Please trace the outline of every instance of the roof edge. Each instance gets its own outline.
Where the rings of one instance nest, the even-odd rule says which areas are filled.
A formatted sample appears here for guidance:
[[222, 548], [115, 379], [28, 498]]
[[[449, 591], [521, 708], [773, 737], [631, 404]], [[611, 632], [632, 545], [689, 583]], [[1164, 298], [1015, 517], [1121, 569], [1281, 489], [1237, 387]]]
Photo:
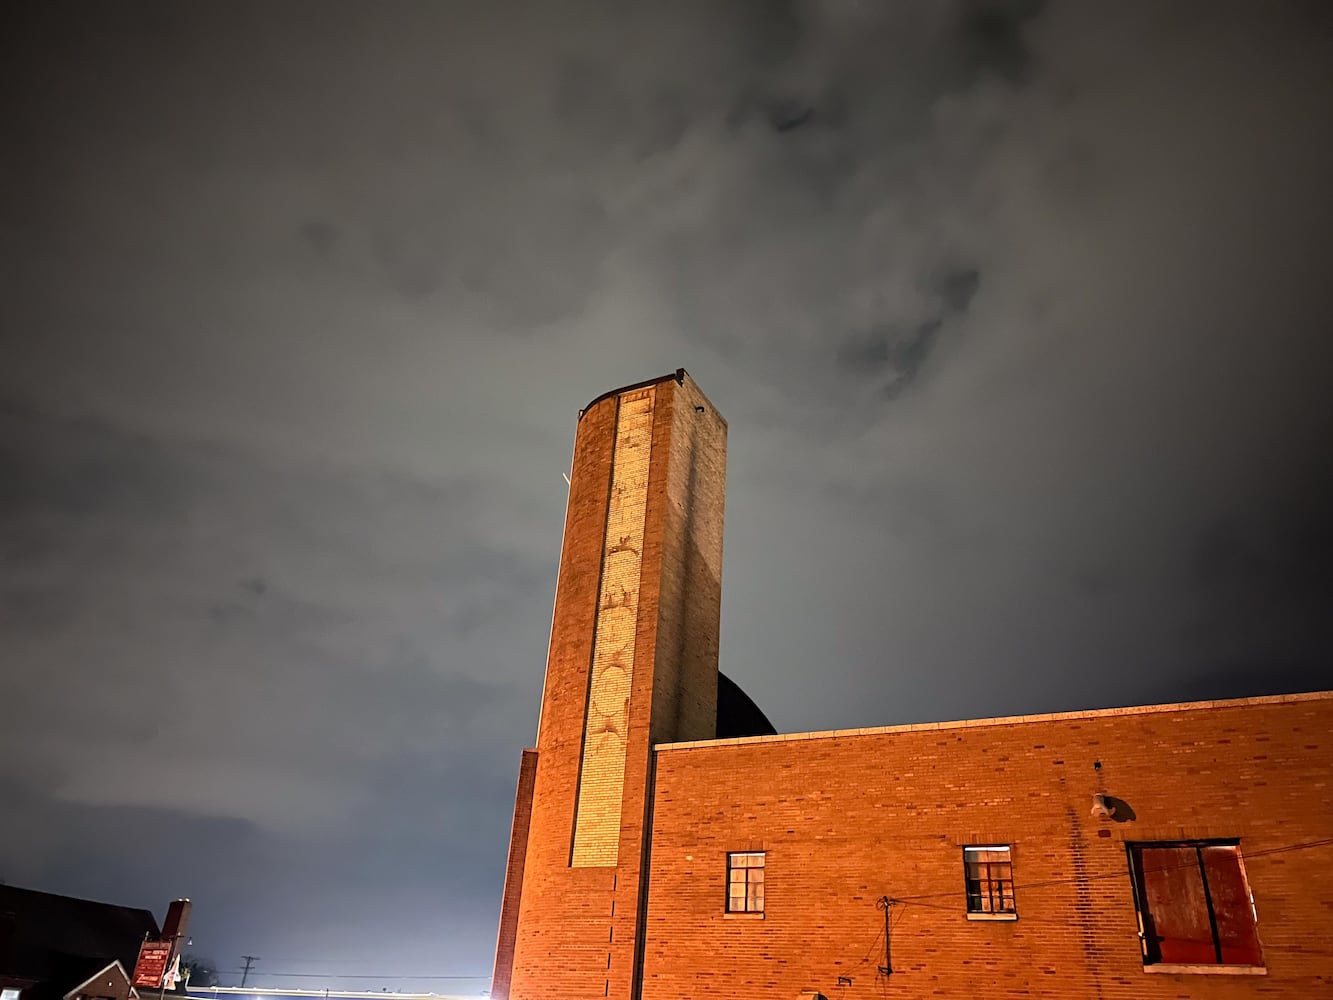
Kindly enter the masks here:
[[[64, 994], [64, 1000], [69, 1000], [96, 980], [100, 978], [114, 968], [118, 970], [121, 977], [129, 984], [130, 977], [123, 964], [118, 959], [114, 959], [90, 975], [82, 982], [75, 986]], [[133, 987], [131, 984], [131, 992], [135, 992]]]
[[0, 883], [0, 888], [6, 891], [24, 893], [68, 901], [81, 904], [91, 904], [99, 906], [148, 916], [155, 927], [159, 927], [156, 917], [152, 910], [146, 907], [139, 907], [110, 902], [100, 899], [93, 899], [53, 892], [7, 883]]
[[606, 391], [593, 399], [584, 407], [579, 410], [578, 416], [580, 420], [586, 412], [598, 403], [604, 400], [621, 394], [656, 385], [671, 380], [673, 380], [682, 385], [687, 374], [685, 368], [678, 368], [672, 373]]
[[1225, 708], [1333, 700], [1333, 689], [1315, 692], [1230, 699], [1026, 715], [970, 720], [907, 724], [878, 727], [848, 729], [658, 744], [653, 747], [655, 751], [838, 738], [912, 732], [989, 727], [1041, 722], [1099, 718]]

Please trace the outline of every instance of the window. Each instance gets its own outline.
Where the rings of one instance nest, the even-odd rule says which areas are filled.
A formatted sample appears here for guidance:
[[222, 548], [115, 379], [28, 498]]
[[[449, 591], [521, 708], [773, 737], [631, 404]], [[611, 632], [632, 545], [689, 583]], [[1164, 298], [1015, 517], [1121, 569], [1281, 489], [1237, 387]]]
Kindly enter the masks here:
[[1238, 843], [1208, 842], [1144, 843], [1128, 845], [1145, 964], [1262, 966], [1262, 960], [1257, 933], [1257, 916], [1245, 876]]
[[762, 913], [764, 909], [764, 884], [765, 852], [734, 852], [727, 855], [728, 879], [727, 912], [745, 912]]
[[1016, 910], [1010, 850], [1009, 845], [964, 846], [964, 861], [968, 917], [987, 918], [1016, 919]]

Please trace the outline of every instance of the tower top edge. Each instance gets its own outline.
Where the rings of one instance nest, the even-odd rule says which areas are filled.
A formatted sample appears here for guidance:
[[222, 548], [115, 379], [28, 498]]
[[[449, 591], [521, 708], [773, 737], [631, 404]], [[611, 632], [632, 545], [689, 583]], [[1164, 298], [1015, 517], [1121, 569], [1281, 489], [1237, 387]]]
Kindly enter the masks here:
[[615, 397], [625, 393], [657, 385], [669, 381], [675, 381], [679, 384], [683, 384], [688, 374], [684, 368], [678, 368], [672, 373], [606, 391], [597, 396], [584, 407], [579, 410], [579, 420], [586, 413], [599, 403], [609, 398]]

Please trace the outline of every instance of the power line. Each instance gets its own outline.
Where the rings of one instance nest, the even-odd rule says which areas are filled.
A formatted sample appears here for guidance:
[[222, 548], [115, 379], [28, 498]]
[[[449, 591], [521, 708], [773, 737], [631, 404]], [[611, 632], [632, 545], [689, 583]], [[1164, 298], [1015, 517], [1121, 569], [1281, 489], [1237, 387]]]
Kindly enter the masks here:
[[[472, 981], [490, 979], [489, 975], [413, 975], [397, 973], [373, 974], [362, 973], [348, 974], [321, 972], [264, 972], [265, 977], [340, 980], [375, 980]], [[1128, 868], [1110, 872], [1014, 884], [1014, 891], [1075, 884], [1130, 876]], [[1243, 857], [1245, 861], [1291, 852], [1333, 846], [1333, 837], [1318, 840], [1292, 844], [1245, 853]], [[913, 905], [928, 909], [951, 910], [952, 908], [928, 904], [924, 900], [956, 897], [961, 893], [952, 891], [892, 897], [894, 903]], [[848, 970], [857, 971], [869, 962], [871, 954], [886, 932], [881, 928], [877, 932], [861, 961]], [[246, 965], [241, 969], [231, 971], [242, 973], [242, 988], [255, 962], [260, 960], [259, 956], [242, 955]], [[1154, 872], [1189, 866], [1171, 865], [1147, 870]], [[891, 923], [890, 930], [906, 916], [905, 910]], [[1027, 922], [1041, 922], [1038, 918], [1024, 917]], [[355, 962], [360, 960], [342, 959], [333, 961]]]
[[280, 967], [288, 967], [292, 965], [313, 964], [335, 966], [381, 964], [386, 960], [382, 957], [366, 960], [327, 958], [320, 957], [312, 958], [297, 957], [293, 959], [281, 959], [272, 961], [271, 964], [275, 964]]
[[[264, 972], [265, 977], [276, 978], [361, 979], [390, 980], [465, 980], [488, 979], [490, 975], [421, 975], [399, 974], [344, 974], [313, 972], [309, 973], [287, 972]], [[233, 972], [247, 972], [247, 970], [233, 970]]]
[[858, 969], [868, 963], [871, 959], [872, 954], [875, 950], [884, 932], [883, 927], [877, 930], [875, 937], [860, 962], [852, 968]]
[[[1126, 868], [1110, 872], [1015, 884], [1012, 889], [1031, 889], [1088, 882], [1116, 878], [1127, 877], [1131, 874]], [[1244, 853], [1242, 857], [1245, 862], [1272, 855], [1333, 845], [1333, 837], [1319, 840], [1294, 844], [1258, 851]], [[928, 899], [957, 897], [959, 890], [895, 897], [897, 901], [907, 903]], [[1190, 865], [1170, 865], [1144, 870], [1154, 872], [1172, 870]]]
[[[955, 907], [922, 902], [929, 899], [955, 898], [961, 894], [957, 889], [953, 891], [892, 898], [893, 902], [904, 904], [902, 911], [891, 921], [890, 934], [907, 915], [908, 906], [953, 913], [957, 912]], [[1028, 889], [1123, 877], [1128, 877], [1131, 873], [1126, 869], [1106, 873], [1017, 884], [1013, 889]], [[1333, 845], [1333, 837], [1318, 840], [1291, 844], [1246, 853], [1242, 856], [1245, 861], [1291, 852], [1318, 848]], [[871, 954], [885, 935], [884, 928], [880, 927], [860, 961], [846, 968], [848, 972], [857, 972], [869, 962]], [[1069, 921], [1024, 915], [1021, 919], [1026, 923], [1045, 923], [1067, 927]], [[1155, 872], [1190, 866], [1185, 865], [1171, 865], [1147, 870]], [[881, 987], [886, 990], [887, 977], [879, 976]]]
[[[904, 910], [895, 920], [893, 925], [895, 929], [901, 921], [907, 914], [909, 908], [925, 909], [957, 915], [960, 911], [957, 905], [943, 905], [918, 901], [907, 902], [899, 900]], [[1064, 919], [1036, 916], [1031, 915], [1030, 911], [1026, 911], [1020, 916], [1023, 924], [1042, 924], [1067, 928], [1070, 926], [1069, 921]], [[1020, 919], [1019, 915], [1015, 913], [1015, 919]]]

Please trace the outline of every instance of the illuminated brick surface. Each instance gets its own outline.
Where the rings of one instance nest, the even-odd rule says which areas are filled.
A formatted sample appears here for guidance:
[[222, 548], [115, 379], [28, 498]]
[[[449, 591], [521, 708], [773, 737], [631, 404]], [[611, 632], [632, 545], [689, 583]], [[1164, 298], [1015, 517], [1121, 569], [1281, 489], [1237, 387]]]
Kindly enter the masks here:
[[633, 990], [651, 760], [651, 741], [712, 738], [715, 728], [727, 424], [687, 376], [679, 374], [599, 399], [579, 419], [542, 710], [526, 852], [521, 879], [506, 882], [503, 913], [519, 912], [512, 940], [502, 933], [496, 958], [497, 997], [531, 1000], [566, 997], [629, 997]]
[[576, 866], [614, 866], [617, 860], [630, 694], [633, 673], [652, 428], [654, 390], [650, 388], [620, 396], [617, 419], [601, 572], [602, 579], [595, 625], [591, 678], [578, 791], [572, 864]]
[[[785, 998], [813, 989], [838, 1000], [897, 998], [1049, 997], [1061, 1000], [1333, 998], [1333, 833], [1333, 693], [707, 742], [658, 749], [643, 1000]], [[1144, 971], [1125, 842], [1238, 838], [1256, 908], [1264, 975]], [[1018, 918], [1011, 922], [967, 919], [962, 847], [969, 844], [1011, 844]], [[725, 914], [726, 851], [766, 851], [764, 917]], [[875, 901], [885, 895], [907, 901], [893, 908], [892, 977], [883, 978], [883, 915]], [[1100, 792], [1122, 800], [1120, 822], [1091, 815], [1092, 796]]]
[[[1333, 693], [715, 741], [726, 424], [683, 374], [596, 400], [579, 421], [537, 749], [524, 754], [492, 994], [498, 1000], [678, 1000], [784, 998], [820, 993], [832, 999], [1047, 997], [1063, 1000], [1333, 997]], [[1263, 974], [1145, 971], [1126, 857], [1126, 842], [1239, 838], [1258, 917]], [[1017, 920], [968, 920], [961, 849], [970, 844], [1010, 844]], [[733, 851], [765, 851], [765, 912], [726, 914], [726, 854]], [[881, 896], [892, 897], [891, 978], [877, 972], [885, 960]], [[1116, 820], [1091, 815], [1095, 793], [1123, 800]]]

